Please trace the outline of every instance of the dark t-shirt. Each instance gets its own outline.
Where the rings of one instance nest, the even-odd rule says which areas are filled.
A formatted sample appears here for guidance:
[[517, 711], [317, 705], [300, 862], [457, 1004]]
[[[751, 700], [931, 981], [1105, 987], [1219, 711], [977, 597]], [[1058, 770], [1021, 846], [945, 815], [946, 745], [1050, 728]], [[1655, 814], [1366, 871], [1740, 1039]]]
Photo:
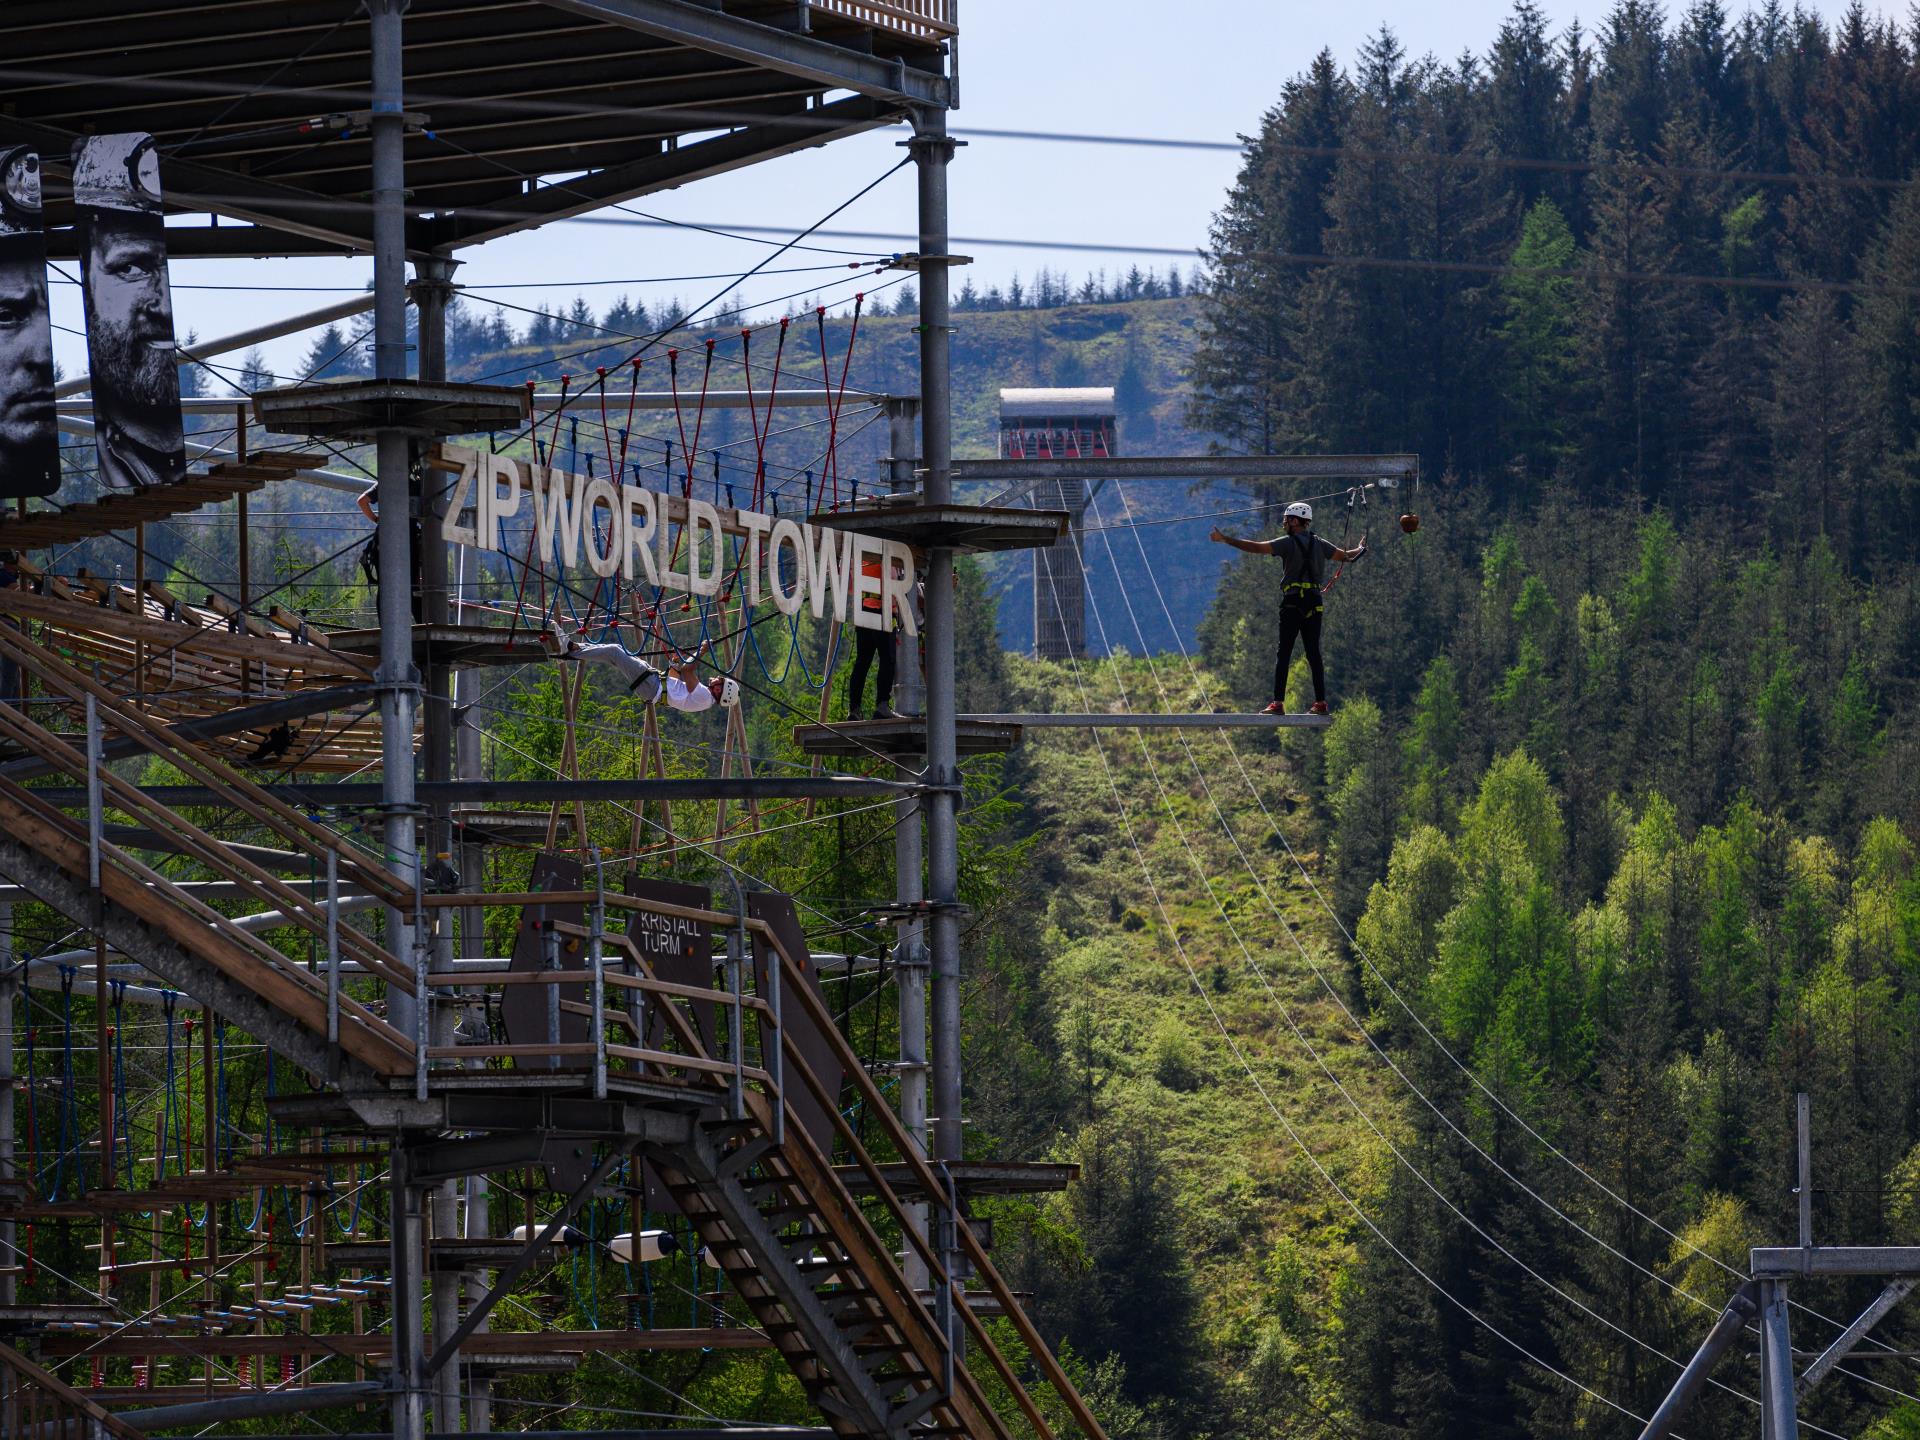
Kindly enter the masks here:
[[1297, 535], [1283, 536], [1275, 544], [1273, 555], [1283, 562], [1285, 581], [1290, 595], [1303, 593], [1292, 587], [1308, 583], [1317, 591], [1324, 583], [1326, 561], [1332, 558], [1337, 547], [1330, 542], [1308, 531]]

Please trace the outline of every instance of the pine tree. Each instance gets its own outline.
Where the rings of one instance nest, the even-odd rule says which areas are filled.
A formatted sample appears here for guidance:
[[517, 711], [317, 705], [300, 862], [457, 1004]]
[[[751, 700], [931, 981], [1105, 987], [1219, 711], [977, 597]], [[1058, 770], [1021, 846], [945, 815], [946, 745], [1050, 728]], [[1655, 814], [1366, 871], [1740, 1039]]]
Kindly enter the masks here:
[[1265, 116], [1225, 206], [1213, 221], [1207, 258], [1211, 276], [1191, 287], [1205, 292], [1199, 343], [1193, 359], [1188, 423], [1231, 452], [1276, 453], [1303, 434], [1290, 391], [1298, 379], [1298, 358], [1288, 338], [1291, 318], [1310, 275], [1287, 257], [1321, 252], [1328, 223], [1327, 194], [1336, 161], [1323, 155], [1303, 156], [1296, 147], [1335, 147], [1343, 143], [1353, 89], [1328, 52], [1321, 51], [1306, 74], [1286, 83], [1280, 104]]
[[1499, 281], [1503, 317], [1498, 333], [1506, 373], [1506, 439], [1512, 465], [1534, 475], [1549, 476], [1571, 449], [1571, 403], [1579, 384], [1577, 334], [1580, 282], [1569, 276], [1550, 273], [1576, 268], [1575, 242], [1563, 216], [1551, 200], [1542, 197], [1528, 211], [1519, 241], [1509, 258], [1510, 271]]
[[263, 351], [256, 347], [247, 352], [235, 377], [234, 384], [235, 393], [239, 395], [249, 395], [271, 388], [276, 383], [274, 375], [269, 368]]

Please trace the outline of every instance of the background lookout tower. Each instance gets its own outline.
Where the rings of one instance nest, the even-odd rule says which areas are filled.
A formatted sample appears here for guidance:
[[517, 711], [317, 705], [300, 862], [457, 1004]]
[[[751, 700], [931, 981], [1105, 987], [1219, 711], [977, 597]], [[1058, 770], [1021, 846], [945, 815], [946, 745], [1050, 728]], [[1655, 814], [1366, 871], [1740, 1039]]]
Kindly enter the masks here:
[[[1099, 460], [1116, 455], [1115, 393], [1111, 386], [1049, 389], [1002, 389], [998, 454], [1003, 459]], [[1092, 488], [1085, 478], [1044, 479], [1034, 487], [1029, 503], [1042, 510], [1066, 511], [1070, 517], [1069, 543], [1035, 551], [1034, 574], [1035, 653], [1039, 658], [1057, 660], [1085, 655], [1085, 581], [1081, 550], [1083, 521]]]

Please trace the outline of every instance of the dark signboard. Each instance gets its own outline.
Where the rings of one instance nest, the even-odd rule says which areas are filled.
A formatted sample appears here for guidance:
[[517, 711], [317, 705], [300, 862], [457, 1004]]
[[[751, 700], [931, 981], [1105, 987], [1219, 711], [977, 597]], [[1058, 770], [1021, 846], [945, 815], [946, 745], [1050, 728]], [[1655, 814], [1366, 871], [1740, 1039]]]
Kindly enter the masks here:
[[60, 481], [60, 454], [54, 402], [54, 370], [41, 197], [39, 155], [30, 147], [0, 147], [0, 498], [48, 497], [56, 492]]
[[72, 158], [76, 230], [79, 242], [100, 485], [105, 491], [171, 483], [185, 476], [185, 453], [157, 157], [152, 137], [141, 132], [84, 137], [74, 143]]
[[[828, 1095], [837, 1099], [844, 1075], [836, 1050], [795, 996], [783, 995], [782, 1014], [791, 1046], [797, 1050]], [[766, 921], [804, 972], [805, 982], [817, 997], [821, 994], [819, 980], [791, 896], [776, 892], [750, 892], [746, 898], [750, 917]], [[805, 1129], [825, 1156], [832, 1157], [835, 1141], [833, 1114], [798, 1074], [788, 1073], [785, 1078], [786, 1096]], [[769, 962], [775, 958], [766, 942], [756, 935], [753, 950], [756, 994], [769, 997]], [[763, 1051], [771, 1037], [763, 1031]], [[790, 986], [790, 975], [783, 974], [783, 984]]]
[[[629, 911], [626, 933], [659, 980], [703, 988], [717, 988], [712, 928], [706, 923]], [[667, 1027], [660, 1008], [671, 1003], [691, 1014], [696, 1031], [708, 1056], [717, 1056], [715, 1003], [708, 1001], [678, 1002], [651, 995], [646, 1000], [645, 1047], [681, 1054], [683, 1048]], [[690, 909], [711, 909], [711, 893], [706, 887], [630, 876], [625, 886], [627, 895]], [[643, 1163], [645, 1207], [656, 1216], [680, 1213], [651, 1163]]]

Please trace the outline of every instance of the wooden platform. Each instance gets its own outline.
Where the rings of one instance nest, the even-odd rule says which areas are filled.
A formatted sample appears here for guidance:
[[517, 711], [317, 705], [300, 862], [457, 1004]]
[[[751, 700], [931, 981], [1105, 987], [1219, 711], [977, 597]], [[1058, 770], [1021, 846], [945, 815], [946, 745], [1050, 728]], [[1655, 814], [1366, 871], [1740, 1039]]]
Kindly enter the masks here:
[[[39, 588], [0, 590], [0, 614], [35, 623], [43, 639], [88, 669], [97, 666], [102, 679], [147, 713], [167, 723], [203, 719], [301, 692], [369, 682], [374, 668], [371, 659], [334, 650], [325, 634], [308, 628], [300, 617], [275, 610], [270, 618], [245, 613], [218, 595], [201, 604], [188, 603], [153, 582], [137, 597], [132, 587], [81, 573], [69, 578], [22, 567]], [[344, 713], [319, 712], [288, 723], [286, 733], [269, 746], [269, 729], [244, 730], [198, 741], [201, 747], [234, 763], [261, 765], [275, 771], [347, 773], [377, 762], [382, 754], [377, 718], [368, 705]]]
[[1301, 713], [1277, 716], [1253, 712], [1152, 713], [1096, 712], [1088, 713], [1027, 713], [960, 716], [962, 723], [1013, 725], [1024, 728], [1165, 728], [1222, 729], [1327, 728], [1333, 717]]
[[[963, 1197], [1023, 1194], [1054, 1193], [1064, 1191], [1081, 1173], [1079, 1164], [1058, 1162], [954, 1161], [944, 1167], [952, 1176], [957, 1192]], [[877, 1167], [895, 1193], [905, 1198], [921, 1198], [918, 1186], [913, 1182], [912, 1167], [904, 1162], [886, 1162]], [[848, 1190], [857, 1195], [871, 1193], [873, 1185], [858, 1166], [835, 1166], [835, 1172]]]
[[[959, 715], [956, 721], [957, 753], [961, 756], [1008, 751], [1021, 742], [1028, 728], [1239, 729], [1324, 729], [1332, 723], [1332, 717], [1301, 714], [1279, 716], [1241, 712], [1131, 714], [1122, 712], [1020, 713]], [[859, 758], [880, 754], [893, 757], [918, 757], [926, 752], [926, 719], [917, 716], [882, 720], [854, 720], [794, 727], [794, 742], [808, 755]]]
[[[503, 625], [415, 624], [412, 628], [413, 658], [418, 665], [483, 666], [537, 663], [548, 659], [541, 642], [541, 630], [526, 626], [514, 628]], [[378, 628], [335, 631], [328, 635], [329, 645], [342, 654], [371, 659], [378, 656], [381, 634]]]
[[99, 537], [222, 503], [304, 470], [321, 467], [333, 457], [319, 453], [264, 451], [240, 461], [220, 463], [205, 473], [190, 475], [176, 484], [109, 493], [97, 500], [54, 510], [31, 511], [25, 516], [0, 516], [0, 548], [32, 550]]

